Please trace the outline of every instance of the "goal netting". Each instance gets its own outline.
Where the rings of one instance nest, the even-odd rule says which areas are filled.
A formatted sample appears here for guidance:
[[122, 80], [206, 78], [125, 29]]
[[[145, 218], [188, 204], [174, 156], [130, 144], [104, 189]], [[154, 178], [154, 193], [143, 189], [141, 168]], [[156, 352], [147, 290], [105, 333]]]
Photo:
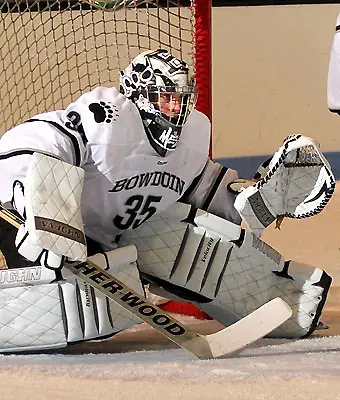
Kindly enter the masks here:
[[[203, 24], [209, 0], [193, 0], [184, 2], [179, 0], [123, 0], [103, 1], [89, 0], [85, 1], [73, 0], [0, 0], [1, 8], [0, 84], [1, 88], [0, 113], [0, 135], [14, 125], [38, 113], [63, 108], [82, 93], [99, 85], [118, 86], [119, 71], [127, 66], [131, 59], [143, 50], [161, 48], [169, 49], [175, 56], [186, 60], [199, 77], [209, 80], [209, 70], [211, 63], [209, 52], [209, 26]], [[201, 92], [199, 100], [204, 107], [210, 106], [206, 82]]]

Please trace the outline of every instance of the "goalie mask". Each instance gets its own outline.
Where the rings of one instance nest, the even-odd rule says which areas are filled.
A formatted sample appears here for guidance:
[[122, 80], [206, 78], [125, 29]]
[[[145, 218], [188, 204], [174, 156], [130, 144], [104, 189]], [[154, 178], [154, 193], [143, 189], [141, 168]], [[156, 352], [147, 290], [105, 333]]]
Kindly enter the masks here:
[[159, 155], [165, 156], [168, 151], [172, 151], [176, 149], [180, 136], [182, 128], [195, 105], [197, 97], [197, 87], [194, 85], [189, 73], [189, 69], [186, 63], [174, 57], [165, 50], [158, 50], [154, 51], [147, 51], [137, 56], [127, 68], [120, 73], [120, 92], [135, 103], [140, 113], [148, 139], [151, 145]]

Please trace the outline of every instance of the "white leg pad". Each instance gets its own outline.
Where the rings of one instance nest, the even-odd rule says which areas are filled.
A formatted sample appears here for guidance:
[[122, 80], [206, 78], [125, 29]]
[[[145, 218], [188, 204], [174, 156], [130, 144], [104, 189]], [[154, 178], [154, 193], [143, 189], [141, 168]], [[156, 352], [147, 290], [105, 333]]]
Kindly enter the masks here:
[[[110, 336], [123, 330], [127, 329], [136, 324], [142, 322], [141, 320], [113, 301], [108, 299], [97, 290], [93, 288], [80, 279], [68, 273], [67, 281], [60, 284], [63, 296], [63, 303], [65, 308], [67, 335], [68, 342], [74, 342], [93, 339], [98, 339], [106, 336]], [[107, 270], [140, 294], [144, 295], [143, 287], [139, 278], [139, 273], [135, 263], [123, 265]], [[100, 264], [97, 259], [97, 265], [103, 267], [105, 266]]]
[[0, 290], [0, 351], [3, 353], [8, 352], [29, 351], [65, 347], [67, 343], [62, 316], [62, 311], [59, 294], [59, 287], [57, 283], [51, 284], [44, 284], [37, 286], [11, 287], [5, 288]]
[[293, 316], [278, 329], [273, 332], [271, 336], [300, 337], [308, 335], [314, 330], [325, 302], [331, 278], [321, 269], [287, 261], [273, 248], [250, 232], [243, 230], [238, 226], [211, 214], [186, 205], [178, 203], [164, 213], [152, 217], [140, 227], [123, 235], [121, 244], [128, 243], [137, 246], [139, 268], [144, 278], [152, 283], [150, 289], [152, 293], [161, 294], [154, 289], [154, 285], [158, 285], [166, 291], [185, 300], [193, 302], [201, 309], [222, 323], [228, 325], [246, 316], [275, 297], [280, 297], [293, 308]]
[[[66, 270], [64, 274], [65, 281], [54, 282], [55, 276], [54, 272], [43, 267], [37, 266], [0, 271], [0, 353], [34, 351], [65, 347], [69, 343], [77, 342], [108, 337], [141, 322], [141, 320], [113, 301], [106, 298], [100, 292]], [[114, 256], [109, 254], [107, 258], [111, 263], [108, 269], [104, 255], [98, 255], [89, 258], [125, 283], [138, 293], [144, 296], [144, 290], [140, 280], [139, 273], [135, 262], [122, 263], [126, 258], [124, 252], [120, 251], [118, 259], [119, 265], [114, 264]]]

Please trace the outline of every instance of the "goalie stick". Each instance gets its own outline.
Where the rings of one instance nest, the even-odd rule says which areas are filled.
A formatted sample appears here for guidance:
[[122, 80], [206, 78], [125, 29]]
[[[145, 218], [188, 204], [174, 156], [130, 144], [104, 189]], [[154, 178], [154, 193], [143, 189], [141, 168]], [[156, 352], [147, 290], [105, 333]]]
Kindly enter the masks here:
[[[279, 298], [275, 298], [232, 325], [212, 334], [204, 335], [196, 333], [162, 310], [131, 289], [122, 282], [88, 260], [84, 262], [65, 263], [66, 268], [110, 299], [114, 301], [164, 335], [174, 343], [190, 352], [200, 359], [219, 358], [229, 356], [240, 351], [245, 347], [268, 334], [291, 317], [292, 311], [289, 305]], [[0, 204], [0, 217], [17, 228], [25, 222]], [[122, 257], [118, 262], [123, 263]]]

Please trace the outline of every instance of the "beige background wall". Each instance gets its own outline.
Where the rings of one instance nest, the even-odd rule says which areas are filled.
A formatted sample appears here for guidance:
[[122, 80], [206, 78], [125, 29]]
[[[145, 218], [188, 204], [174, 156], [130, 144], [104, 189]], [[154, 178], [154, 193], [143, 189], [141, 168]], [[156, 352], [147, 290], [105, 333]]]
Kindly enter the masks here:
[[340, 10], [340, 5], [276, 6], [213, 8], [213, 112], [214, 132], [213, 153], [214, 157], [233, 157], [237, 156], [269, 154], [278, 146], [284, 137], [290, 134], [299, 133], [312, 136], [320, 141], [324, 151], [340, 151], [340, 117], [328, 113], [326, 95], [326, 83], [330, 49], [337, 17]]
[[[305, 5], [303, 6], [282, 6], [217, 8], [213, 9], [213, 154], [214, 158], [243, 157], [246, 163], [249, 156], [271, 154], [288, 134], [300, 133], [316, 138], [321, 144], [322, 151], [340, 152], [340, 117], [329, 113], [327, 107], [326, 88], [329, 54], [340, 5]], [[334, 284], [340, 287], [340, 237], [338, 226], [340, 219], [340, 184], [328, 207], [320, 215], [304, 220], [285, 220], [280, 231], [275, 230], [271, 227], [265, 232], [264, 239], [282, 253], [285, 257], [325, 268], [334, 278]]]

